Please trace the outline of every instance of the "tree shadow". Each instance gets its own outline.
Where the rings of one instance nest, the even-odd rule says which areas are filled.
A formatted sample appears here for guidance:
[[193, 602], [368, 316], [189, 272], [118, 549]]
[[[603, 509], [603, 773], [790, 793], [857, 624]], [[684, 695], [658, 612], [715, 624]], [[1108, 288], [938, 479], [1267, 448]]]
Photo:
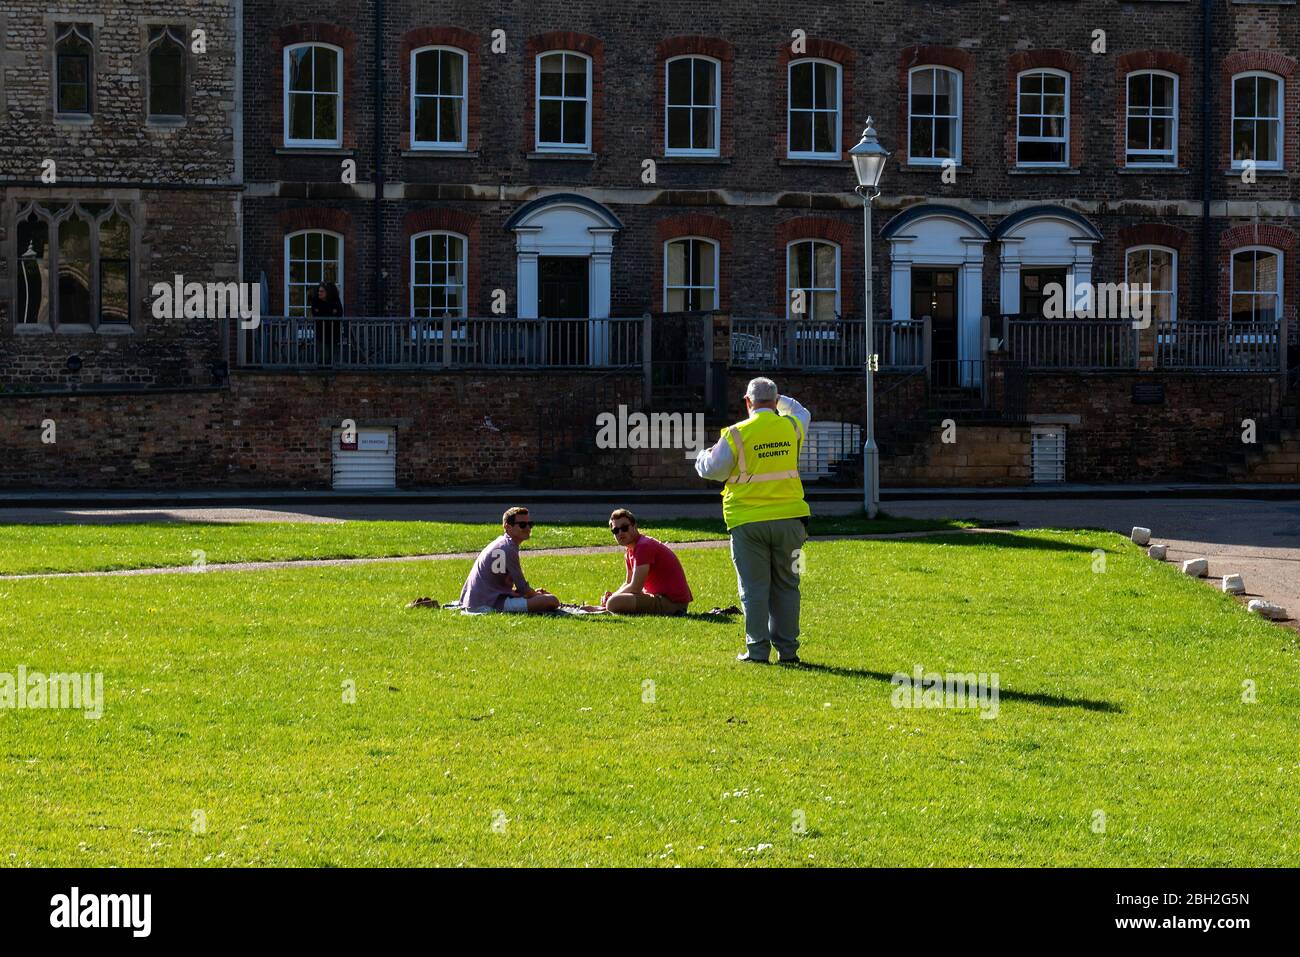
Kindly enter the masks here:
[[[1025, 692], [999, 687], [999, 700], [1019, 701], [1051, 707], [1068, 707], [1107, 713], [1123, 713], [1123, 708], [1111, 702], [1082, 698], [1072, 698], [1042, 693]], [[896, 673], [891, 673], [805, 662], [795, 666], [796, 670], [817, 672], [845, 678], [874, 680], [891, 684]]]
[[921, 535], [904, 538], [883, 538], [869, 540], [884, 544], [941, 543], [946, 544], [992, 546], [1005, 549], [1020, 549], [1077, 552], [1092, 552], [1099, 546], [1089, 544], [1066, 542], [1018, 532], [1014, 534], [999, 533], [958, 532], [954, 533], [940, 532], [932, 535]]

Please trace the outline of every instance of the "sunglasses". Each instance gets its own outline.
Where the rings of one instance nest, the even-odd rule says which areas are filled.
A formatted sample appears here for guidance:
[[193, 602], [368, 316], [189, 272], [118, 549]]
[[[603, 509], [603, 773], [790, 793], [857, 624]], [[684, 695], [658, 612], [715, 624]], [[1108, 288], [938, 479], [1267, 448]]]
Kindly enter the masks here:
[[523, 521], [521, 522], [511, 522], [510, 524], [523, 529], [530, 529], [537, 523], [530, 521]]
[[621, 534], [629, 530], [632, 527], [629, 523], [617, 526], [611, 527], [611, 533], [615, 535]]

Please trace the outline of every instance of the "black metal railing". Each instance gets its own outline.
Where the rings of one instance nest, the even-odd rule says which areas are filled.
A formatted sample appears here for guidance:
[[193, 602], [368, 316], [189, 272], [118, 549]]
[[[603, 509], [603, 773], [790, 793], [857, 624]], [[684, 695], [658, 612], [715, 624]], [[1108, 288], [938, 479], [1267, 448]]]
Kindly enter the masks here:
[[642, 360], [644, 318], [562, 319], [493, 317], [467, 318], [345, 317], [341, 318], [263, 317], [254, 329], [240, 329], [240, 364], [245, 367], [270, 369], [317, 368], [347, 369], [364, 368], [598, 368], [639, 366]]

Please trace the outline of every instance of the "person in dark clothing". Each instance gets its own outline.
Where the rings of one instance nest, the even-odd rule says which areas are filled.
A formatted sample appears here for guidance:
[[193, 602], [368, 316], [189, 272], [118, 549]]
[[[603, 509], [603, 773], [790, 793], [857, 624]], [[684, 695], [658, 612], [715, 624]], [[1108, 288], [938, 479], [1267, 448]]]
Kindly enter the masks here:
[[341, 320], [344, 314], [343, 306], [338, 288], [334, 283], [320, 282], [316, 288], [310, 301], [311, 316], [315, 319], [315, 334], [318, 351], [318, 363], [322, 365], [332, 365], [335, 358], [339, 356], [342, 336], [342, 322], [329, 320]]

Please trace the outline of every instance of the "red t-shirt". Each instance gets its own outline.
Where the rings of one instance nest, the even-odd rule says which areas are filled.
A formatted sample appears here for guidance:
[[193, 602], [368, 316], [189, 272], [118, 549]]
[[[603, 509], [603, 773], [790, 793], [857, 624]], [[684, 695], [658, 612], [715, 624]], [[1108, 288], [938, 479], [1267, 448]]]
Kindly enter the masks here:
[[636, 566], [649, 565], [651, 569], [643, 586], [645, 593], [652, 595], [661, 595], [678, 604], [689, 604], [693, 599], [681, 564], [674, 552], [661, 542], [642, 534], [633, 546], [626, 549], [625, 564], [629, 580]]

